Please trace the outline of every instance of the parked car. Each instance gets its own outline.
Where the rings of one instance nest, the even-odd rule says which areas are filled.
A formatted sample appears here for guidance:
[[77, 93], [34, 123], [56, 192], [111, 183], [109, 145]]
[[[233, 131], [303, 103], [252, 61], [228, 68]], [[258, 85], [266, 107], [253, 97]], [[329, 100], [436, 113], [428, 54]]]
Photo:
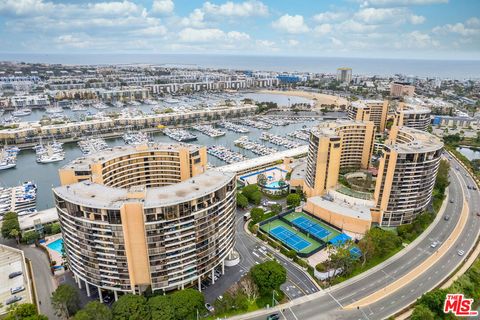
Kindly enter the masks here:
[[267, 320], [279, 320], [280, 318], [279, 314], [277, 313], [273, 314], [272, 314], [267, 317]]
[[480, 217], [480, 212], [477, 212], [476, 215]]
[[445, 222], [446, 221], [450, 220], [450, 216], [448, 215], [447, 214], [444, 218]]
[[17, 296], [13, 296], [13, 297], [8, 298], [5, 303], [7, 305], [9, 305], [19, 301], [22, 300], [22, 297]]
[[211, 304], [207, 303], [205, 303], [205, 307], [210, 313], [214, 313], [214, 308]]
[[105, 295], [107, 296], [103, 297], [103, 302], [107, 304], [109, 304], [113, 301], [113, 297], [110, 295]]
[[448, 202], [453, 203], [454, 203], [453, 199], [452, 199]]
[[20, 287], [15, 287], [10, 289], [11, 294], [14, 294], [25, 290], [25, 287], [23, 286], [18, 286]]
[[465, 252], [462, 250], [458, 250], [457, 253], [459, 256], [463, 256]]
[[13, 272], [9, 274], [9, 278], [11, 279], [21, 275], [24, 273], [21, 271], [15, 271], [17, 272]]

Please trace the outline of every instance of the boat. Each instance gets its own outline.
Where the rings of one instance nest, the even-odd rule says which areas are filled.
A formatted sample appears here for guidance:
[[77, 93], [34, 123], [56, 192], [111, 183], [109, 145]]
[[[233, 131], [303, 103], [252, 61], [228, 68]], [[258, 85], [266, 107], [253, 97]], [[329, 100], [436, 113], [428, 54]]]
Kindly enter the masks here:
[[106, 104], [102, 102], [97, 102], [99, 103], [96, 103], [92, 106], [95, 108], [101, 110], [101, 109], [105, 109], [109, 108], [107, 104], [106, 106]]
[[167, 128], [163, 131], [165, 135], [166, 135], [172, 139], [173, 139], [180, 142], [186, 142], [193, 141], [197, 140], [197, 136], [185, 130], [181, 129], [171, 129]]
[[63, 113], [63, 109], [62, 108], [57, 106], [58, 107], [52, 107], [46, 108], [46, 113], [50, 114], [54, 114]]
[[124, 103], [123, 103], [120, 101], [116, 101], [111, 104], [115, 107], [121, 108], [124, 107]]
[[81, 104], [75, 104], [75, 105], [71, 107], [71, 111], [76, 112], [82, 111], [86, 111], [89, 109], [87, 108]]
[[32, 112], [32, 110], [27, 108], [21, 108], [23, 109], [19, 109], [12, 112], [12, 116], [17, 117], [27, 116], [31, 114]]
[[16, 166], [16, 162], [0, 162], [0, 170], [3, 170], [13, 168]]
[[56, 153], [50, 154], [46, 153], [38, 157], [37, 160], [38, 163], [44, 163], [42, 164], [56, 162], [61, 161], [65, 159], [65, 157], [64, 153]]

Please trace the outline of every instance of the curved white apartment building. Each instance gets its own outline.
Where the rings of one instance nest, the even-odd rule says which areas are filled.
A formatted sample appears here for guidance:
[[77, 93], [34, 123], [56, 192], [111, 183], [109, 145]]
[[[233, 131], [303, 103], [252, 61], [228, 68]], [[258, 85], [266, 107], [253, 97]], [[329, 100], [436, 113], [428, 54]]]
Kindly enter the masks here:
[[101, 298], [102, 290], [113, 291], [116, 298], [119, 292], [142, 292], [149, 287], [153, 290], [169, 291], [200, 284], [201, 280], [213, 274], [214, 268], [223, 268], [225, 259], [235, 245], [235, 225], [236, 189], [234, 173], [206, 170], [206, 147], [183, 144], [153, 144], [155, 145], [118, 147], [76, 160], [59, 170], [61, 186], [53, 189], [57, 210], [59, 215], [68, 262], [79, 286], [86, 284], [88, 295], [91, 287], [97, 288]]
[[431, 112], [430, 108], [419, 105], [413, 104], [407, 104], [400, 102], [395, 112], [394, 123], [395, 126], [412, 128], [424, 131], [426, 131], [431, 122], [430, 116]]

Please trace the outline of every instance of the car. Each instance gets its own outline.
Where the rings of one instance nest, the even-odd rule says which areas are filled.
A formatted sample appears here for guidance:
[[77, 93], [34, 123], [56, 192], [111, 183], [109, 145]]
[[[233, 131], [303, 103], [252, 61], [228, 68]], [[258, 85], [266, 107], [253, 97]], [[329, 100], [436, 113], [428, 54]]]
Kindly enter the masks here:
[[431, 247], [433, 248], [438, 247], [436, 246], [440, 243], [438, 241], [434, 241], [433, 243], [432, 241]]
[[10, 289], [11, 294], [14, 294], [25, 290], [25, 287], [23, 286], [18, 286], [20, 287], [15, 287]]
[[471, 190], [472, 188], [472, 187], [468, 185], [467, 188], [467, 189]]
[[449, 221], [450, 220], [450, 216], [448, 215], [447, 214], [444, 218], [445, 221]]
[[465, 252], [462, 250], [458, 250], [457, 253], [459, 256], [463, 256]]
[[476, 215], [480, 217], [480, 212], [477, 212]]
[[110, 295], [105, 295], [107, 296], [103, 297], [103, 302], [107, 304], [111, 303], [113, 300], [112, 296]]
[[279, 320], [280, 318], [279, 314], [277, 313], [273, 314], [272, 314], [267, 317], [267, 320]]
[[205, 307], [210, 313], [214, 313], [215, 309], [214, 308], [211, 304], [207, 303], [205, 303]]
[[454, 201], [452, 200], [450, 200], [450, 203], [454, 203]]
[[17, 272], [13, 272], [9, 274], [9, 278], [11, 279], [21, 275], [24, 273], [21, 271], [15, 271]]
[[476, 191], [478, 189], [474, 186], [472, 186], [472, 189]]
[[22, 297], [17, 296], [13, 296], [13, 297], [8, 298], [5, 303], [7, 305], [9, 305], [19, 301], [22, 300]]

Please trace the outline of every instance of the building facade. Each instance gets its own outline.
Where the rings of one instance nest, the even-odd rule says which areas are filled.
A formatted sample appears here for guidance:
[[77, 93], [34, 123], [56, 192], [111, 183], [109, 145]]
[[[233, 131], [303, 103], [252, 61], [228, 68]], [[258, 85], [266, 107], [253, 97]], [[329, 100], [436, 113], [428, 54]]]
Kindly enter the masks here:
[[392, 227], [404, 224], [411, 223], [416, 216], [424, 211], [431, 200], [443, 148], [443, 143], [437, 138], [431, 134], [407, 127], [392, 127], [389, 139], [385, 144], [379, 167], [374, 196], [375, 202], [375, 208], [371, 210], [375, 221], [382, 226]]
[[415, 86], [411, 85], [410, 83], [398, 82], [392, 82], [390, 86], [390, 95], [393, 97], [402, 97], [407, 96], [411, 97], [414, 95], [415, 91]]
[[344, 83], [350, 83], [352, 80], [352, 68], [342, 67], [337, 69], [337, 81]]
[[338, 120], [323, 123], [311, 131], [307, 161], [307, 167], [305, 179], [305, 190], [308, 196], [320, 195], [329, 189], [335, 187], [338, 181], [338, 176], [341, 170], [358, 169], [367, 169], [370, 163], [370, 159], [373, 151], [373, 145], [375, 129], [373, 121], [362, 121]]
[[385, 129], [387, 118], [389, 105], [388, 100], [364, 100], [353, 102], [347, 109], [347, 115], [349, 119], [359, 121], [373, 121], [375, 125], [376, 133], [383, 133]]
[[182, 144], [155, 144], [147, 146], [132, 146], [110, 149], [101, 154], [80, 158], [59, 170], [61, 186], [53, 189], [69, 265], [79, 286], [87, 285], [87, 294], [92, 287], [97, 289], [101, 298], [103, 290], [113, 291], [116, 299], [119, 293], [139, 293], [149, 287], [154, 291], [170, 291], [196, 285], [200, 288], [201, 281], [214, 273], [215, 268], [224, 270], [224, 261], [233, 249], [235, 242], [235, 212], [236, 204], [235, 173], [206, 170], [207, 157], [205, 147]]
[[408, 104], [401, 102], [398, 106], [397, 110], [395, 111], [394, 124], [396, 126], [402, 127], [402, 126], [416, 129], [424, 131], [428, 131], [427, 130], [431, 122], [430, 115], [432, 111], [428, 108], [420, 105], [412, 104]]

